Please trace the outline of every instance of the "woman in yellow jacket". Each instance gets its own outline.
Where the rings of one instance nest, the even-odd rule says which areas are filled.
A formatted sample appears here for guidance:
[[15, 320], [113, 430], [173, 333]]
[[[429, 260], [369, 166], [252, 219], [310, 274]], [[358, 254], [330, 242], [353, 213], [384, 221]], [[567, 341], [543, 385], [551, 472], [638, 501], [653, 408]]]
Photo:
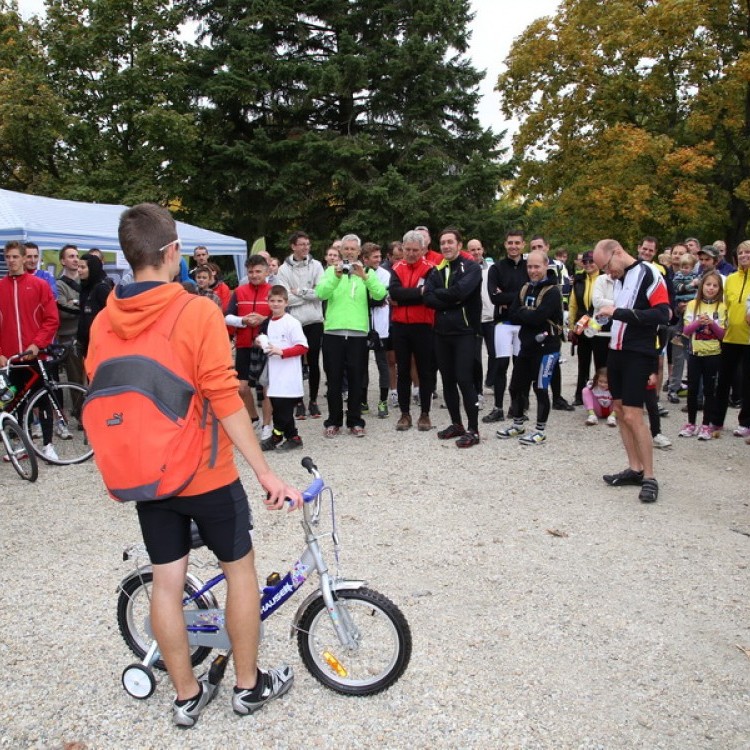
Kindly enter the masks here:
[[730, 388], [737, 369], [742, 368], [741, 408], [738, 419], [739, 424], [732, 434], [738, 437], [750, 437], [750, 326], [747, 320], [746, 308], [750, 292], [750, 240], [745, 240], [737, 247], [738, 270], [726, 278], [724, 300], [727, 308], [728, 324], [721, 346], [721, 359], [716, 401], [716, 411], [714, 419], [715, 434], [718, 435], [723, 426], [728, 406]]

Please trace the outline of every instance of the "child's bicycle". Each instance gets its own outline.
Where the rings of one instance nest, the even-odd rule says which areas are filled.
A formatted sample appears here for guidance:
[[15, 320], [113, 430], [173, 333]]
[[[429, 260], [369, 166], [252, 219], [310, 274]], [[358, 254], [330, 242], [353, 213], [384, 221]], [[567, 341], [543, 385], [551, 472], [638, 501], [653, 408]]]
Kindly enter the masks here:
[[[399, 679], [409, 663], [412, 648], [411, 633], [405, 617], [396, 605], [383, 595], [365, 586], [365, 581], [347, 579], [330, 574], [318, 540], [330, 534], [338, 566], [339, 543], [336, 529], [333, 492], [325, 484], [311, 458], [305, 457], [301, 463], [315, 479], [304, 492], [303, 521], [305, 549], [290, 571], [282, 577], [277, 573], [271, 574], [261, 592], [261, 621], [266, 619], [299, 590], [312, 571], [318, 572], [318, 586], [299, 606], [293, 618], [290, 637], [296, 633], [299, 653], [309, 672], [325, 686], [342, 694], [359, 696], [372, 695], [387, 689]], [[122, 674], [122, 686], [133, 698], [146, 699], [153, 694], [157, 684], [151, 667], [165, 669], [150, 627], [149, 611], [152, 576], [150, 563], [138, 563], [146, 554], [143, 545], [132, 545], [124, 550], [123, 560], [136, 559], [136, 569], [120, 582], [117, 612], [118, 625], [125, 642], [141, 661], [127, 667]], [[219, 607], [211, 589], [225, 578], [221, 573], [205, 583], [189, 573], [185, 585], [184, 613], [193, 667], [203, 662], [214, 648], [228, 651], [215, 658], [209, 671], [209, 682], [217, 686], [223, 677], [231, 647], [224, 623], [224, 610]], [[324, 495], [331, 500], [331, 531], [316, 533]], [[193, 549], [204, 543], [194, 528]]]
[[31, 482], [36, 481], [38, 474], [38, 461], [31, 442], [14, 417], [5, 411], [0, 411], [0, 429], [5, 452], [4, 461], [11, 463], [21, 478]]

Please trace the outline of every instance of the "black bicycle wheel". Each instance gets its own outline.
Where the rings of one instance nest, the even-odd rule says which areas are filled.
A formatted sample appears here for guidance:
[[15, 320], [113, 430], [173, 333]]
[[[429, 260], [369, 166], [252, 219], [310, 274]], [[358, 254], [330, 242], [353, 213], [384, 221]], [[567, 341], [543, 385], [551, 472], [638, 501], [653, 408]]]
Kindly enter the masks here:
[[[150, 614], [151, 593], [153, 577], [152, 572], [144, 572], [139, 576], [131, 577], [120, 588], [117, 607], [117, 616], [118, 626], [124, 640], [133, 653], [140, 659], [144, 657], [150, 647], [153, 640], [145, 628], [146, 619]], [[191, 647], [191, 662], [194, 667], [203, 662], [212, 651], [210, 647]], [[201, 597], [190, 605], [193, 609], [210, 609], [209, 603]], [[198, 590], [187, 580], [184, 588], [186, 596], [193, 595]], [[166, 669], [163, 660], [158, 659], [153, 666], [161, 670]]]
[[54, 454], [45, 452], [42, 439], [38, 439], [32, 444], [36, 455], [51, 464], [62, 465], [70, 465], [84, 462], [93, 455], [93, 450], [90, 446], [80, 423], [71, 416], [80, 406], [87, 393], [86, 387], [72, 383], [49, 383], [49, 390], [43, 388], [32, 397], [25, 409], [23, 419], [23, 428], [27, 435], [33, 440], [35, 418], [45, 414], [53, 422], [53, 444]]
[[341, 644], [321, 596], [312, 601], [300, 619], [297, 636], [299, 653], [306, 667], [314, 677], [324, 685], [339, 693], [355, 696], [373, 695], [389, 688], [400, 678], [409, 663], [412, 647], [411, 633], [406, 619], [400, 609], [384, 595], [366, 588], [352, 590], [342, 590], [334, 592], [340, 611], [342, 623], [355, 642], [354, 647], [346, 647]]
[[22, 479], [33, 482], [38, 478], [38, 461], [31, 442], [14, 418], [5, 414], [2, 418], [2, 438], [7, 458]]

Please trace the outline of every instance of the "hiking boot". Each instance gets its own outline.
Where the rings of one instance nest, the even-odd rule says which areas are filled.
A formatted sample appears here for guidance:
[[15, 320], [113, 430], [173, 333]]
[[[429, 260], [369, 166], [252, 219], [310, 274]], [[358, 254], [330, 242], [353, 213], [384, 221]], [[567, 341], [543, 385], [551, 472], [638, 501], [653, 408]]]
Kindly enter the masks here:
[[465, 448], [474, 446], [479, 444], [480, 438], [477, 432], [471, 430], [467, 430], [462, 436], [457, 439], [455, 443], [457, 447], [461, 448]]
[[321, 413], [316, 401], [310, 401], [308, 407], [308, 412], [310, 417], [315, 419], [321, 417]]
[[525, 428], [521, 426], [517, 426], [514, 424], [512, 424], [507, 427], [497, 431], [496, 436], [501, 439], [507, 439], [517, 437], [523, 435], [525, 432]]
[[301, 437], [299, 435], [286, 439], [283, 443], [278, 446], [278, 450], [286, 451], [294, 449], [303, 447], [303, 443]]
[[412, 419], [410, 414], [402, 414], [398, 421], [396, 425], [396, 431], [406, 431], [412, 427]]
[[295, 408], [295, 412], [294, 417], [298, 420], [306, 420], [306, 411], [305, 406], [303, 402], [299, 402]]
[[593, 426], [598, 425], [598, 417], [594, 414], [589, 414], [585, 422], [585, 425], [589, 426]]
[[458, 424], [453, 424], [442, 430], [437, 432], [437, 437], [442, 440], [457, 438], [463, 436], [466, 432], [462, 425]]
[[325, 438], [334, 438], [340, 435], [341, 428], [337, 426], [330, 426], [325, 428], [324, 433]]
[[173, 705], [173, 721], [178, 727], [189, 728], [195, 725], [202, 711], [208, 703], [212, 700], [216, 693], [218, 686], [210, 684], [206, 675], [198, 679], [200, 691], [196, 697], [183, 701], [174, 700]]
[[699, 432], [699, 428], [694, 424], [690, 423], [686, 423], [678, 434], [679, 437], [683, 437], [688, 438], [696, 436]]
[[364, 437], [366, 433], [365, 428], [361, 426], [357, 425], [349, 429], [350, 434], [355, 437], [360, 438]]
[[566, 399], [561, 396], [553, 399], [552, 405], [552, 409], [556, 410], [571, 411], [575, 410], [575, 407], [569, 403]]
[[656, 501], [658, 497], [658, 492], [659, 490], [657, 480], [653, 478], [648, 478], [643, 480], [643, 481], [639, 495], [639, 500], [644, 503], [652, 503]]
[[258, 682], [253, 689], [243, 689], [235, 687], [232, 696], [232, 707], [235, 713], [242, 715], [252, 714], [273, 699], [283, 696], [292, 686], [294, 679], [293, 669], [289, 666], [284, 665], [266, 671], [258, 670]]
[[417, 427], [418, 431], [429, 431], [433, 428], [430, 419], [429, 414], [422, 412], [419, 418], [417, 423]]
[[655, 448], [664, 449], [668, 449], [672, 447], [672, 442], [663, 434], [660, 433], [654, 436], [652, 441]]
[[377, 409], [377, 416], [381, 419], [389, 417], [389, 411], [387, 401], [379, 401]]
[[702, 440], [707, 441], [712, 440], [713, 436], [713, 430], [711, 426], [703, 424], [700, 428], [697, 435], [698, 440]]
[[643, 482], [643, 471], [636, 471], [629, 467], [620, 473], [609, 475], [603, 475], [603, 479], [605, 483], [611, 486], [641, 486]]
[[503, 409], [501, 408], [494, 407], [488, 414], [482, 417], [482, 423], [491, 423], [504, 421], [505, 417]]
[[536, 431], [526, 435], [520, 436], [518, 442], [522, 445], [540, 445], [546, 441], [546, 435], [542, 432]]
[[59, 461], [59, 458], [54, 447], [52, 443], [50, 443], [43, 446], [42, 451], [42, 458], [49, 462], [54, 462]]

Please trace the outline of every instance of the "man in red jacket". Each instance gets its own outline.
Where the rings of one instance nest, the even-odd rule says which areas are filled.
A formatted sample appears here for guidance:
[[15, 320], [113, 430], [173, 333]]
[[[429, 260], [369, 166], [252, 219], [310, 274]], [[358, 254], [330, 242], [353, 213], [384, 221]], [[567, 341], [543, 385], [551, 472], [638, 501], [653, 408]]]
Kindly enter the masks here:
[[[26, 272], [25, 263], [26, 247], [19, 242], [11, 241], [5, 245], [5, 256], [9, 274], [0, 281], [0, 367], [4, 367], [11, 356], [25, 352], [29, 352], [28, 359], [34, 359], [42, 349], [52, 343], [59, 327], [59, 317], [56, 301], [48, 284], [39, 277]], [[43, 456], [57, 461], [57, 455], [52, 442], [52, 415], [40, 409], [43, 444]], [[31, 369], [19, 368], [10, 371], [10, 382], [20, 390], [32, 375]]]
[[429, 415], [434, 386], [433, 331], [435, 312], [424, 305], [423, 298], [425, 279], [434, 267], [425, 259], [427, 241], [422, 231], [415, 230], [405, 233], [402, 244], [403, 258], [392, 266], [389, 290], [391, 305], [391, 342], [396, 356], [398, 401], [401, 414], [396, 426], [396, 431], [407, 431], [412, 425], [410, 410], [411, 378], [411, 361], [414, 356], [419, 379], [421, 413], [417, 425], [419, 431], [428, 431], [432, 427]]

